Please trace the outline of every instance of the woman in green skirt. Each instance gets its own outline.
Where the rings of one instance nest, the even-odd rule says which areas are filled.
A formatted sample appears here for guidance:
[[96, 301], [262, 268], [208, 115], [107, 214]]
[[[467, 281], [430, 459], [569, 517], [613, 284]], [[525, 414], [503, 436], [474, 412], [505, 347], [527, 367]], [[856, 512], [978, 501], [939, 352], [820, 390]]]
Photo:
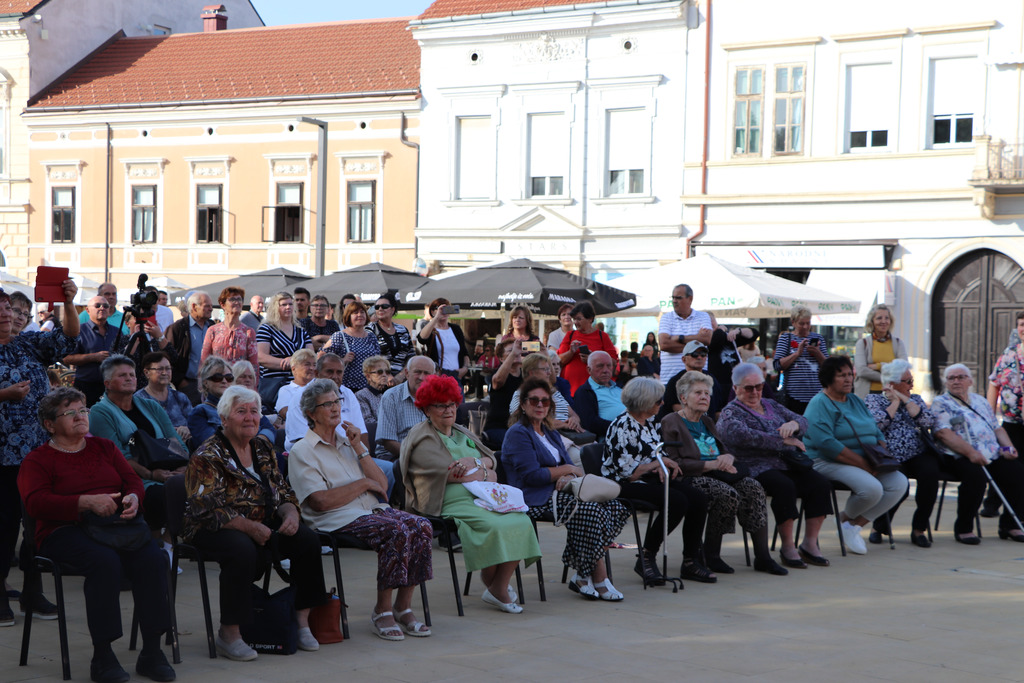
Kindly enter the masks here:
[[455, 423], [458, 405], [463, 399], [457, 381], [443, 374], [427, 377], [415, 393], [415, 405], [423, 411], [428, 419], [412, 429], [402, 444], [400, 462], [406, 489], [407, 509], [421, 514], [449, 518], [455, 521], [462, 544], [467, 572], [480, 571], [485, 587], [482, 600], [505, 612], [515, 614], [523, 612], [508, 584], [518, 563], [524, 559], [528, 566], [539, 559], [541, 554], [536, 535], [527, 514], [516, 512], [496, 513], [475, 505], [473, 495], [461, 484], [474, 481], [496, 481], [496, 458], [474, 435]]

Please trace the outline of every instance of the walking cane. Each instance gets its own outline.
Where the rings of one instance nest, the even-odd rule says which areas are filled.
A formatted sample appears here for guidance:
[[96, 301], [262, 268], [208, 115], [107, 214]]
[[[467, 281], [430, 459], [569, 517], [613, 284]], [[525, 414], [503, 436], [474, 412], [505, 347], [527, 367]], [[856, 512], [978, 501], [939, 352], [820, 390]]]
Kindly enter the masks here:
[[1016, 512], [1010, 504], [994, 480], [986, 465], [981, 468], [985, 473], [990, 485], [996, 492], [1001, 500], [1007, 511], [1011, 514], [1019, 529], [1024, 533], [1024, 527]]
[[668, 522], [669, 496], [670, 473], [664, 462], [662, 455], [662, 451], [665, 445], [663, 442], [655, 448], [653, 455], [658, 461], [664, 480], [664, 495], [662, 515], [663, 523], [663, 541], [662, 545], [663, 553], [663, 564], [662, 573], [666, 582], [671, 582], [672, 586], [672, 592], [676, 594], [683, 585], [681, 578], [668, 576], [667, 566]]

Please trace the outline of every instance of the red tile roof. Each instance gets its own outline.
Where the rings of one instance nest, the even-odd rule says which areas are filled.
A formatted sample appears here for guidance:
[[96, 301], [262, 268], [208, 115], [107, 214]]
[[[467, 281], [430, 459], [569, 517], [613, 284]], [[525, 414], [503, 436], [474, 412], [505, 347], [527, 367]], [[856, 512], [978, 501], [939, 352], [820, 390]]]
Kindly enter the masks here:
[[420, 50], [407, 28], [410, 18], [255, 28], [117, 40], [46, 88], [30, 104], [30, 109], [52, 108], [82, 108], [103, 105], [130, 105], [347, 94], [418, 90], [419, 82]]
[[27, 13], [43, 2], [43, 0], [0, 0], [0, 15], [9, 15], [20, 14], [22, 15]]
[[445, 18], [449, 17], [519, 11], [530, 9], [568, 5], [591, 4], [595, 0], [436, 0], [417, 18], [421, 20]]

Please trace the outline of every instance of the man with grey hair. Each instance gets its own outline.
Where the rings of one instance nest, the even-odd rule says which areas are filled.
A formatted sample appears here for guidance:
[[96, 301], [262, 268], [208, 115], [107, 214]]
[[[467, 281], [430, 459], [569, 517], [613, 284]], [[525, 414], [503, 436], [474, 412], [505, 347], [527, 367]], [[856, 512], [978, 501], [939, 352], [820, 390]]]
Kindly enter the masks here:
[[116, 326], [110, 324], [110, 304], [104, 296], [95, 296], [88, 301], [86, 309], [86, 322], [81, 325], [77, 344], [73, 353], [64, 358], [65, 364], [74, 365], [76, 369], [74, 386], [85, 394], [87, 405], [91, 406], [97, 403], [104, 392], [103, 380], [100, 370], [100, 364], [114, 352], [118, 345], [120, 332]]
[[376, 457], [393, 462], [397, 461], [401, 443], [412, 428], [427, 418], [422, 411], [414, 405], [415, 394], [425, 378], [436, 373], [436, 364], [427, 356], [413, 356], [406, 364], [407, 381], [384, 392], [379, 406], [376, 439]]
[[[115, 284], [110, 282], [104, 282], [98, 289], [98, 295], [104, 298], [109, 305], [109, 311], [107, 323], [115, 328], [120, 328], [123, 314], [117, 307], [117, 288]], [[80, 324], [85, 325], [89, 320], [89, 312], [86, 310], [79, 315]]]
[[574, 406], [583, 427], [603, 440], [609, 424], [625, 410], [621, 398], [622, 390], [614, 381], [615, 362], [606, 351], [592, 351], [587, 361], [589, 376], [588, 380], [578, 388], [574, 396]]
[[660, 376], [663, 384], [669, 383], [669, 379], [683, 368], [683, 350], [688, 342], [697, 341], [706, 346], [711, 343], [713, 333], [717, 326], [717, 322], [713, 314], [692, 309], [693, 291], [688, 284], [679, 284], [672, 291], [672, 301], [673, 311], [663, 314], [659, 323], [658, 341], [660, 349], [661, 371]]
[[197, 377], [201, 359], [203, 344], [207, 330], [213, 325], [211, 320], [213, 305], [210, 295], [204, 291], [195, 291], [187, 299], [188, 314], [173, 324], [168, 331], [172, 345], [179, 357], [172, 363], [172, 381], [176, 388], [187, 395], [194, 406], [201, 402]]
[[250, 300], [250, 310], [241, 316], [240, 320], [242, 324], [256, 330], [263, 321], [263, 313], [265, 309], [263, 298], [259, 295], [253, 295]]

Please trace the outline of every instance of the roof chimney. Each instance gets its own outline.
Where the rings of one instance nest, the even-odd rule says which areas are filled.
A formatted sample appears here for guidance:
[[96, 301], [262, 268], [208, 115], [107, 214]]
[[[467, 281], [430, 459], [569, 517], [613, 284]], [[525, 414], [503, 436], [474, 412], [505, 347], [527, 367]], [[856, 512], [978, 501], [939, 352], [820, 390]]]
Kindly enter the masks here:
[[224, 5], [210, 5], [204, 7], [201, 14], [203, 21], [203, 32], [212, 32], [226, 30], [228, 17], [226, 13], [226, 9]]

